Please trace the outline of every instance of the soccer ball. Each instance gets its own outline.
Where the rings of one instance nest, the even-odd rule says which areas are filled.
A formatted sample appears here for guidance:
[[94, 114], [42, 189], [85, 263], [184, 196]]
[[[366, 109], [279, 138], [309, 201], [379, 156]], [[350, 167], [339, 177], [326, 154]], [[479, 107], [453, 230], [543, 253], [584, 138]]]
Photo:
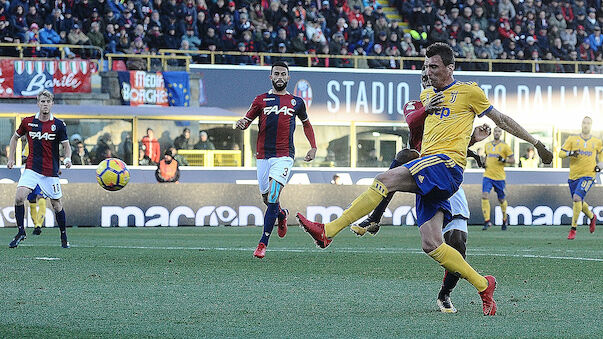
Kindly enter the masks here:
[[109, 158], [101, 161], [97, 168], [96, 173], [97, 182], [98, 182], [100, 186], [106, 190], [113, 191], [118, 191], [125, 187], [129, 181], [130, 175], [125, 163], [121, 160], [116, 158]]

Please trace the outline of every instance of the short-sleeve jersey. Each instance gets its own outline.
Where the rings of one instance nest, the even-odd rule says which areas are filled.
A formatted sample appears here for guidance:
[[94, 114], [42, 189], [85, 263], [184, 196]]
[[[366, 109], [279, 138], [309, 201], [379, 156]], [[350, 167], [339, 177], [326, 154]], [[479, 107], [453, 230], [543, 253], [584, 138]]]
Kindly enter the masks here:
[[273, 94], [272, 90], [256, 97], [244, 118], [249, 122], [253, 121], [256, 117], [259, 118], [259, 128], [256, 157], [258, 159], [264, 159], [287, 156], [293, 158], [295, 157], [295, 151], [293, 139], [296, 124], [295, 117], [299, 118], [303, 122], [308, 120], [305, 104], [301, 98], [287, 93], [283, 95]]
[[455, 163], [464, 168], [466, 164], [466, 153], [472, 131], [475, 116], [482, 116], [491, 110], [492, 106], [481, 88], [475, 82], [460, 82], [456, 80], [441, 90], [430, 87], [422, 91], [420, 96], [423, 106], [427, 104], [430, 97], [432, 97], [438, 92], [444, 92], [444, 100], [441, 105], [442, 109], [427, 116], [424, 129], [422, 147], [422, 156], [438, 154], [444, 154], [451, 158]]
[[570, 136], [565, 142], [562, 147], [562, 151], [578, 151], [579, 153], [577, 157], [570, 157], [570, 167], [569, 180], [575, 180], [582, 177], [594, 177], [595, 175], [596, 158], [603, 150], [602, 142], [600, 139], [592, 137], [586, 140], [579, 136]]
[[514, 154], [511, 149], [506, 143], [501, 141], [497, 143], [493, 141], [486, 144], [484, 148], [485, 149], [486, 159], [484, 177], [489, 178], [493, 180], [505, 180], [506, 176], [504, 170], [505, 164], [498, 160], [500, 155], [505, 159]]
[[16, 132], [19, 137], [23, 136], [27, 137], [28, 156], [26, 162], [26, 169], [30, 169], [42, 175], [52, 177], [57, 177], [60, 167], [59, 144], [64, 141], [68, 140], [66, 126], [63, 121], [53, 117], [49, 121], [41, 122], [37, 115], [24, 118]]

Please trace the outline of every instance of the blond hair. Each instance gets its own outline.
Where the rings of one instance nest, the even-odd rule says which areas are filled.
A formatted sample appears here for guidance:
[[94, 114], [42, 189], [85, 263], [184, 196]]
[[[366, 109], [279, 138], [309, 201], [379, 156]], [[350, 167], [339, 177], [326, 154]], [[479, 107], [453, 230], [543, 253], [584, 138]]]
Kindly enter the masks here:
[[46, 97], [52, 101], [54, 100], [54, 95], [48, 90], [42, 90], [37, 96], [37, 100], [38, 102], [43, 98], [41, 97]]

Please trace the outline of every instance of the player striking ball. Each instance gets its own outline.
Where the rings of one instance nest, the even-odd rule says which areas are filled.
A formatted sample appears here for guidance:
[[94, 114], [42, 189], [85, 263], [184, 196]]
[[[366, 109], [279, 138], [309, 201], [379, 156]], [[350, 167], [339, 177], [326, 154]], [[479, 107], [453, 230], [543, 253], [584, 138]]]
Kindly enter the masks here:
[[278, 217], [278, 234], [281, 238], [286, 235], [288, 210], [280, 208], [279, 197], [289, 177], [294, 162], [295, 152], [293, 137], [296, 125], [295, 117], [302, 121], [305, 135], [311, 146], [304, 159], [306, 161], [312, 161], [315, 157], [317, 150], [313, 128], [309, 120], [304, 101], [299, 97], [292, 95], [285, 90], [290, 79], [288, 65], [283, 62], [276, 62], [272, 65], [270, 77], [272, 84], [272, 89], [268, 92], [257, 96], [245, 116], [236, 122], [236, 127], [243, 130], [249, 127], [254, 118], [259, 118], [259, 129], [257, 143], [257, 175], [260, 192], [267, 207], [264, 219], [264, 227], [262, 236], [254, 253], [257, 258], [264, 258], [267, 245], [276, 220]]
[[446, 43], [434, 43], [427, 48], [425, 65], [432, 87], [423, 90], [420, 97], [425, 106], [429, 106], [429, 101], [442, 99], [441, 106], [437, 106], [434, 113], [428, 115], [425, 121], [422, 145], [423, 156], [407, 163], [378, 175], [368, 190], [352, 202], [351, 206], [338, 218], [326, 225], [309, 221], [302, 214], [297, 215], [301, 225], [311, 236], [319, 247], [326, 248], [338, 232], [374, 209], [389, 192], [399, 191], [416, 193], [416, 209], [423, 250], [448, 271], [458, 274], [472, 284], [477, 290], [482, 300], [484, 315], [494, 315], [496, 311], [496, 304], [493, 298], [496, 282], [493, 276], [482, 276], [473, 269], [456, 249], [444, 243], [441, 232], [443, 227], [452, 220], [451, 206], [448, 200], [458, 189], [462, 181], [468, 146], [475, 116], [488, 116], [500, 127], [514, 135], [535, 145], [544, 163], [552, 163], [552, 153], [542, 144], [512, 119], [492, 107], [482, 89], [474, 82], [461, 82], [454, 80], [454, 58], [452, 50]]
[[[406, 104], [403, 111], [409, 128], [409, 143], [410, 149], [404, 149], [397, 154], [390, 167], [394, 168], [418, 157], [420, 152], [425, 120], [428, 114], [441, 103], [441, 99], [432, 101], [429, 107], [424, 107], [420, 101], [411, 101]], [[470, 216], [467, 200], [463, 189], [460, 186], [458, 191], [449, 199], [453, 218], [442, 231], [445, 243], [453, 247], [465, 258], [466, 254], [466, 246], [468, 229], [467, 222]], [[369, 216], [358, 225], [351, 226], [351, 230], [358, 235], [361, 236], [368, 232], [375, 235], [380, 228], [379, 224], [387, 206], [393, 197], [393, 193], [389, 193]], [[439, 293], [436, 302], [441, 312], [446, 313], [456, 313], [457, 311], [450, 299], [450, 295], [460, 278], [459, 276], [445, 271], [443, 282]], [[468, 147], [490, 136], [490, 128], [485, 124], [475, 129]], [[421, 77], [422, 88], [428, 88], [430, 83], [424, 67]], [[481, 160], [473, 151], [468, 150], [476, 160], [481, 167]]]
[[582, 121], [582, 130], [580, 135], [570, 136], [563, 145], [558, 155], [562, 158], [570, 157], [570, 170], [568, 182], [573, 201], [573, 214], [571, 227], [567, 239], [571, 240], [575, 239], [577, 226], [577, 221], [581, 211], [590, 219], [590, 233], [594, 233], [597, 219], [584, 199], [594, 182], [595, 172], [598, 172], [603, 167], [603, 163], [597, 164], [597, 156], [600, 161], [603, 149], [602, 140], [591, 136], [592, 120], [589, 116], [585, 116]]
[[25, 135], [28, 140], [29, 153], [27, 157], [25, 169], [18, 183], [15, 200], [15, 217], [18, 228], [18, 233], [10, 243], [9, 248], [16, 248], [26, 237], [24, 226], [24, 202], [30, 193], [38, 186], [44, 195], [51, 199], [51, 204], [55, 212], [55, 217], [60, 229], [61, 244], [63, 248], [69, 248], [66, 232], [66, 220], [62, 202], [62, 191], [58, 176], [60, 167], [59, 144], [62, 144], [65, 151], [65, 158], [63, 162], [67, 169], [71, 167], [71, 149], [67, 135], [66, 126], [62, 120], [54, 118], [51, 112], [53, 104], [53, 94], [46, 89], [37, 95], [37, 103], [40, 109], [36, 115], [27, 117], [22, 120], [20, 126], [11, 138], [8, 159], [7, 168], [12, 169], [15, 162], [16, 143], [20, 137]]

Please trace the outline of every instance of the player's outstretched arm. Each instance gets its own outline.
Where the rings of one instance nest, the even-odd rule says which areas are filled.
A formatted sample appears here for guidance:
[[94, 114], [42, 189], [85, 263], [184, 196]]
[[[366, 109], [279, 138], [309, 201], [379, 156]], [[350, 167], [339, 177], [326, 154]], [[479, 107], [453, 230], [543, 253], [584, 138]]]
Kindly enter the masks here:
[[535, 138], [515, 121], [510, 117], [498, 111], [498, 110], [494, 108], [486, 114], [497, 126], [513, 135], [530, 143], [537, 149], [538, 153], [544, 164], [549, 164], [552, 162], [553, 156], [552, 152], [549, 151], [544, 144]]
[[8, 158], [7, 164], [7, 168], [11, 169], [14, 167], [15, 161], [15, 157], [17, 141], [20, 137], [15, 133], [14, 133], [10, 140], [9, 145], [9, 152], [7, 156]]
[[310, 144], [311, 148], [307, 153], [304, 159], [304, 161], [308, 162], [313, 160], [315, 158], [316, 154], [317, 148], [315, 140], [315, 136], [312, 125], [311, 124], [309, 120], [305, 120], [304, 122], [303, 120], [303, 125], [304, 133], [306, 137]]

